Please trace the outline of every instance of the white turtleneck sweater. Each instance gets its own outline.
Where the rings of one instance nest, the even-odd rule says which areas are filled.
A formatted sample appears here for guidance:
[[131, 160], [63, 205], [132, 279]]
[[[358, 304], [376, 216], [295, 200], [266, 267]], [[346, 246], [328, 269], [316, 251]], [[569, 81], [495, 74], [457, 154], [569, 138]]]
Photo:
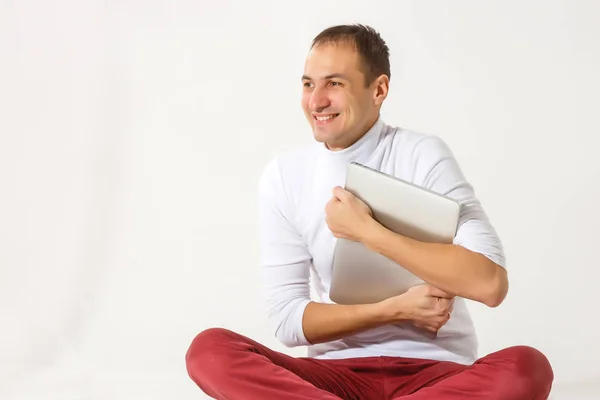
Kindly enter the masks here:
[[376, 356], [394, 356], [451, 361], [469, 365], [477, 359], [477, 337], [464, 299], [457, 297], [450, 320], [442, 327], [436, 338], [429, 338], [411, 324], [392, 324], [372, 329], [331, 342], [312, 345], [305, 338], [302, 327], [303, 312], [310, 301], [333, 303], [328, 297], [336, 239], [325, 222], [325, 205], [331, 199], [333, 186], [344, 186], [347, 166], [352, 160], [456, 199], [461, 203], [460, 221], [454, 243], [484, 255], [505, 268], [505, 262], [502, 244], [475, 195], [472, 187], [466, 180], [451, 151], [439, 137], [388, 126], [380, 118], [369, 131], [352, 146], [341, 151], [330, 151], [322, 144], [316, 143], [273, 159], [266, 167], [259, 181], [259, 218], [262, 267], [264, 274], [265, 296], [269, 317], [274, 326], [276, 337], [288, 347], [308, 345], [308, 356], [323, 359], [333, 359]]

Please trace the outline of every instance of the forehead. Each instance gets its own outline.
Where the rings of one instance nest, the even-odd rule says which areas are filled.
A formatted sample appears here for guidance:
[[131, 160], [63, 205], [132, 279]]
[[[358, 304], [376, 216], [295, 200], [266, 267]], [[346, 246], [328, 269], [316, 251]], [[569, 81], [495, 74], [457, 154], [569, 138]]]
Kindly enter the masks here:
[[351, 77], [357, 77], [362, 76], [362, 72], [360, 66], [358, 53], [353, 46], [346, 44], [322, 44], [312, 48], [309, 52], [306, 59], [304, 69], [304, 74], [314, 79], [318, 79], [331, 74], [342, 74]]

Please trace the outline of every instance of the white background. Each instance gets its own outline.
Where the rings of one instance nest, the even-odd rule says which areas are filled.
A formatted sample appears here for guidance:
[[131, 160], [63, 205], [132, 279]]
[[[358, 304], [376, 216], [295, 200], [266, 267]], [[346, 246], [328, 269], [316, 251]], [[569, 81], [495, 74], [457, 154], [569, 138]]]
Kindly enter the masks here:
[[187, 377], [183, 357], [192, 338], [203, 329], [215, 326], [230, 328], [290, 354], [304, 355], [304, 349], [285, 349], [275, 341], [260, 300], [256, 213], [256, 183], [262, 168], [276, 153], [313, 139], [300, 109], [300, 76], [311, 39], [321, 30], [336, 23], [361, 22], [375, 27], [392, 48], [391, 92], [382, 112], [387, 123], [442, 136], [449, 143], [504, 241], [510, 273], [510, 294], [497, 310], [470, 304], [480, 337], [482, 354], [514, 344], [534, 345], [547, 355], [555, 369], [555, 399], [577, 386], [589, 387], [600, 380], [598, 325], [600, 198], [599, 128], [600, 4], [595, 1], [372, 1], [252, 1], [0, 1], [0, 398], [10, 400], [203, 399], [203, 395]]

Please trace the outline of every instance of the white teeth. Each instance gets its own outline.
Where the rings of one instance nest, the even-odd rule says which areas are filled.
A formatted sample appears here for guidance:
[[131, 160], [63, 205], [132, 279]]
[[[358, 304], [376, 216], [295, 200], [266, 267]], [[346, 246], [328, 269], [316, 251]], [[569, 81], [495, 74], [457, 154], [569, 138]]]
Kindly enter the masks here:
[[328, 116], [321, 117], [317, 117], [315, 118], [319, 121], [325, 121], [331, 119], [335, 117], [335, 115], [330, 115]]

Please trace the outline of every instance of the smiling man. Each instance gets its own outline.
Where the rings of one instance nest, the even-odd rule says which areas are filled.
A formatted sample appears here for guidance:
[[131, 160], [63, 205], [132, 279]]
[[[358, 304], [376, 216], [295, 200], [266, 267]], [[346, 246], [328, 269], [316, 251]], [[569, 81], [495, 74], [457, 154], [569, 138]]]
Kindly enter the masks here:
[[[391, 78], [388, 47], [375, 30], [358, 24], [330, 27], [314, 38], [302, 76], [302, 105], [316, 143], [278, 157], [268, 164], [259, 183], [260, 224], [266, 299], [275, 336], [287, 346], [308, 346], [307, 357], [289, 357], [228, 329], [212, 328], [198, 334], [186, 354], [188, 374], [205, 393], [216, 399], [489, 399], [539, 400], [548, 398], [553, 379], [552, 369], [544, 354], [528, 346], [513, 346], [479, 358], [475, 331], [465, 303], [465, 298], [493, 307], [500, 305], [508, 292], [508, 281], [502, 244], [449, 148], [440, 138], [388, 125], [380, 118], [381, 107], [388, 94]], [[391, 232], [374, 220], [367, 205], [342, 188], [348, 164], [355, 161], [456, 199], [462, 204], [459, 226], [453, 244], [424, 243]], [[411, 288], [407, 293], [374, 304], [336, 305], [328, 297], [336, 238], [355, 240], [391, 259], [428, 283]], [[310, 298], [310, 284], [315, 288], [317, 299]]]

